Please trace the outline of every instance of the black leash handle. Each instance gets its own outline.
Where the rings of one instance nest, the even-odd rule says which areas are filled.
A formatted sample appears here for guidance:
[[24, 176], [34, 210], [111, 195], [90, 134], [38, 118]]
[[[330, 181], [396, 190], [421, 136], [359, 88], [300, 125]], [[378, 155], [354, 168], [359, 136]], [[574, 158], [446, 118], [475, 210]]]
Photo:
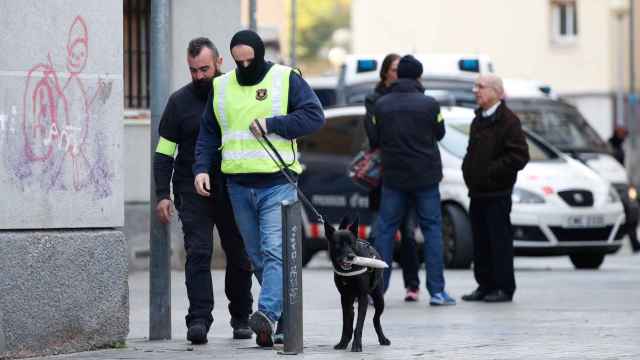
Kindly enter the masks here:
[[277, 166], [281, 172], [286, 178], [289, 183], [296, 188], [297, 193], [302, 200], [305, 205], [312, 211], [317, 218], [320, 223], [323, 224], [325, 223], [324, 217], [319, 213], [293, 180], [286, 170], [289, 168], [279, 153], [275, 148], [266, 135], [267, 135], [266, 131], [264, 130], [259, 121], [255, 121], [261, 133], [261, 137], [267, 145], [273, 152], [273, 154], [266, 148], [260, 138], [251, 132], [261, 146]]

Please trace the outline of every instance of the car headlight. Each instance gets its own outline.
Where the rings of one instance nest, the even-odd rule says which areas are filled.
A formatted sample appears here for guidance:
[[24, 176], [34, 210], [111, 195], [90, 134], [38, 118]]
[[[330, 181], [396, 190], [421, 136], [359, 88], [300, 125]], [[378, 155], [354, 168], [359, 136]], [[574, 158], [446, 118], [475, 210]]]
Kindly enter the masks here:
[[613, 203], [618, 202], [620, 201], [620, 197], [617, 192], [613, 186], [610, 186], [608, 192], [607, 199], [607, 203]]
[[512, 195], [512, 199], [513, 203], [528, 204], [538, 204], [545, 203], [545, 199], [541, 196], [530, 191], [519, 188], [514, 188]]
[[635, 187], [633, 186], [629, 186], [628, 191], [628, 196], [631, 201], [636, 201], [637, 197], [637, 191]]

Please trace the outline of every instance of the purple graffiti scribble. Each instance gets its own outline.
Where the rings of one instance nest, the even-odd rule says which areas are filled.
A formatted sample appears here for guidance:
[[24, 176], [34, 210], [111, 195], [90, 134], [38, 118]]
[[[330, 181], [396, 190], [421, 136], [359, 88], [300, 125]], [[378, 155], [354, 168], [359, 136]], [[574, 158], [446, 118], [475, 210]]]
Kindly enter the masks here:
[[28, 72], [23, 99], [23, 107], [20, 139], [24, 145], [14, 147], [7, 160], [14, 179], [24, 191], [26, 184], [37, 184], [45, 191], [90, 191], [93, 195], [93, 199], [104, 199], [112, 194], [111, 186], [114, 176], [112, 161], [108, 159], [105, 146], [107, 135], [96, 125], [111, 94], [112, 83], [99, 78], [94, 85], [87, 85], [85, 80], [80, 77], [86, 66], [89, 59], [89, 36], [87, 24], [81, 16], [77, 16], [69, 27], [66, 48], [66, 81], [61, 81], [62, 76], [56, 70], [48, 53], [46, 63], [40, 63], [32, 67]]

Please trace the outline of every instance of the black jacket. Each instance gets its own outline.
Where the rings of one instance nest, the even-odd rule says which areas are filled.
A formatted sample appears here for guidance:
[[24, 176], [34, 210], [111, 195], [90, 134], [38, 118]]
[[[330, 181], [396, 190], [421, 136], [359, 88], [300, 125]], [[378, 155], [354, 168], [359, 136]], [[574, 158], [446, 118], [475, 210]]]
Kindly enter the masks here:
[[390, 93], [379, 98], [376, 102], [373, 121], [376, 125], [376, 133], [382, 153], [383, 185], [402, 191], [410, 191], [419, 190], [438, 183], [442, 178], [442, 165], [437, 142], [445, 135], [444, 121], [440, 112], [440, 108], [435, 99], [424, 95], [424, 89], [418, 81], [410, 79], [400, 79], [392, 84]]
[[365, 105], [366, 113], [364, 121], [364, 125], [366, 134], [369, 142], [369, 148], [374, 149], [379, 146], [379, 140], [377, 134], [375, 125], [373, 121], [374, 114], [375, 110], [375, 105], [378, 99], [384, 95], [389, 94], [391, 87], [379, 86], [371, 93], [366, 96], [365, 101]]
[[624, 166], [625, 162], [625, 153], [623, 145], [624, 139], [621, 139], [613, 135], [608, 141], [613, 151], [613, 155], [616, 160], [623, 166]]
[[158, 131], [160, 136], [176, 144], [178, 150], [178, 154], [174, 162], [174, 158], [157, 152], [154, 154], [153, 171], [155, 182], [157, 199], [170, 198], [170, 183], [173, 183], [173, 192], [190, 192], [195, 193], [194, 182], [194, 176], [192, 172], [192, 167], [194, 160], [194, 149], [199, 130], [201, 116], [208, 98], [199, 97], [194, 88], [193, 84], [189, 83], [172, 94], [169, 99], [162, 115]]
[[480, 109], [476, 110], [476, 115], [471, 125], [467, 151], [462, 166], [463, 176], [469, 191], [470, 196], [481, 196], [502, 195], [510, 193], [516, 181], [517, 172], [523, 168], [529, 160], [528, 145], [518, 117], [502, 102], [492, 117], [488, 118], [482, 118]]

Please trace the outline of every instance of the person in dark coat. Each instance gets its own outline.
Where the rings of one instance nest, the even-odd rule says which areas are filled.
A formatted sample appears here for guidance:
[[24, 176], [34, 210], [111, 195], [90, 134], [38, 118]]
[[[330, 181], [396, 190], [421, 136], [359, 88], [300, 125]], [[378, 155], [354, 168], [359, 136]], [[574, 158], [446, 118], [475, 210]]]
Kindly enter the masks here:
[[613, 150], [613, 154], [617, 161], [624, 167], [625, 165], [625, 157], [624, 142], [628, 134], [627, 130], [622, 127], [616, 127], [612, 135], [608, 141], [610, 145]]
[[[422, 74], [422, 64], [410, 54], [401, 58], [398, 65], [398, 80], [392, 84], [390, 92], [379, 99], [375, 105], [373, 121], [381, 153], [383, 171], [380, 213], [376, 228], [377, 236], [375, 245], [387, 263], [392, 264], [393, 239], [411, 199], [415, 202], [418, 222], [424, 235], [424, 250], [426, 269], [426, 286], [431, 296], [430, 305], [454, 305], [456, 301], [445, 292], [443, 251], [439, 185], [443, 175], [438, 143], [445, 135], [444, 120], [436, 100], [424, 94], [424, 89], [419, 80]], [[389, 286], [391, 267], [384, 272], [385, 288]]]
[[464, 301], [511, 302], [516, 288], [513, 261], [513, 240], [510, 216], [512, 203], [511, 196], [518, 172], [529, 162], [528, 145], [519, 119], [501, 100], [504, 93], [502, 81], [499, 77], [490, 74], [479, 76], [475, 83], [474, 90], [479, 107], [470, 128], [468, 148], [462, 164], [462, 169], [465, 182], [469, 190], [470, 202], [470, 216], [472, 228], [474, 249], [474, 273], [478, 286], [473, 292], [462, 297]]
[[[413, 302], [418, 300], [420, 284], [418, 273], [419, 265], [415, 236], [415, 206], [410, 206], [403, 217], [400, 229], [401, 234], [400, 263], [403, 273], [404, 285], [406, 292], [404, 301]], [[383, 59], [380, 71], [380, 80], [372, 93], [368, 94], [365, 100], [366, 115], [364, 121], [365, 130], [367, 135], [370, 149], [375, 149], [379, 147], [374, 124], [373, 119], [376, 101], [382, 96], [390, 92], [391, 84], [398, 79], [397, 72], [398, 64], [400, 60], [400, 55], [394, 53], [390, 53]], [[381, 185], [369, 192], [369, 209], [374, 213], [373, 218], [377, 218], [377, 212], [379, 211], [380, 201]], [[375, 219], [371, 224], [371, 232], [368, 240], [373, 244], [375, 242]]]
[[[624, 167], [625, 165], [625, 157], [624, 142], [628, 135], [627, 129], [623, 127], [616, 127], [611, 137], [608, 141], [613, 151], [613, 155], [620, 164]], [[630, 241], [633, 253], [640, 253], [640, 242], [637, 236], [637, 228], [638, 224], [636, 220], [633, 222], [629, 222], [625, 224], [626, 229], [625, 229]]]
[[187, 339], [195, 344], [207, 343], [207, 334], [213, 321], [212, 312], [214, 305], [211, 272], [211, 261], [213, 250], [213, 228], [217, 228], [226, 258], [225, 290], [228, 300], [234, 339], [251, 339], [252, 333], [247, 322], [252, 310], [253, 299], [251, 292], [253, 271], [235, 220], [224, 181], [218, 182], [214, 188], [216, 195], [213, 199], [197, 195], [193, 185], [194, 177], [191, 169], [195, 159], [194, 150], [199, 131], [200, 119], [211, 90], [212, 79], [221, 75], [220, 69], [222, 58], [214, 44], [208, 38], [197, 38], [190, 41], [187, 51], [187, 60], [193, 81], [171, 94], [163, 113], [159, 127], [159, 141], [154, 155], [153, 170], [157, 200], [156, 214], [162, 223], [169, 223], [173, 210], [170, 187], [172, 185], [175, 204], [182, 226], [186, 254], [185, 277], [189, 306], [186, 318]]

